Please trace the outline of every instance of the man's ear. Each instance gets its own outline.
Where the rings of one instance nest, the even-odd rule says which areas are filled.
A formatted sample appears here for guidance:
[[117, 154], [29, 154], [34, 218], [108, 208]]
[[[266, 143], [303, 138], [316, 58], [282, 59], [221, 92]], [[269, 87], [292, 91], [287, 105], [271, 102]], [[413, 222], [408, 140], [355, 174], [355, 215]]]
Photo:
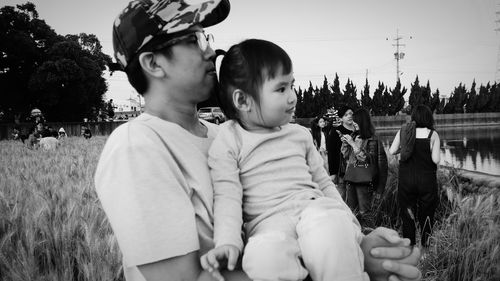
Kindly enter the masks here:
[[234, 106], [240, 111], [246, 112], [250, 112], [253, 104], [253, 98], [243, 91], [239, 89], [237, 89], [233, 91], [232, 96]]
[[138, 61], [139, 60], [140, 65], [145, 72], [154, 77], [160, 78], [164, 76], [165, 72], [163, 68], [162, 68], [157, 64], [156, 57], [153, 52], [144, 52], [139, 55]]

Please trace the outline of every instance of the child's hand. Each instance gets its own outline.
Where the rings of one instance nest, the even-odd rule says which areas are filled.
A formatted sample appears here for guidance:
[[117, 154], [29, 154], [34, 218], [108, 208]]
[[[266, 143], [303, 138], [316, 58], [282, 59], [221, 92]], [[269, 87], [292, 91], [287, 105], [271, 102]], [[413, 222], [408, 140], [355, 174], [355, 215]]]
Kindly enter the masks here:
[[223, 245], [218, 247], [211, 250], [200, 258], [200, 262], [203, 269], [211, 273], [214, 278], [220, 281], [224, 280], [219, 270], [221, 266], [218, 261], [227, 261], [227, 269], [232, 271], [235, 267], [239, 254], [239, 250], [236, 246], [230, 245]]

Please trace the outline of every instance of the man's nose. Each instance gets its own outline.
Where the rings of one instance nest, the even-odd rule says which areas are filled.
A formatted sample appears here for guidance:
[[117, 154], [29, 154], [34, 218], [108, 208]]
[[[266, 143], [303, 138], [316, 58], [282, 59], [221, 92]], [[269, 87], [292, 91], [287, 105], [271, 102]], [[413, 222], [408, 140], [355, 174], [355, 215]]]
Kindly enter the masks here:
[[209, 59], [207, 60], [212, 60], [215, 64], [215, 60], [217, 56], [216, 57], [216, 52], [213, 50], [211, 46], [207, 46], [207, 49], [206, 49], [204, 54], [205, 58]]

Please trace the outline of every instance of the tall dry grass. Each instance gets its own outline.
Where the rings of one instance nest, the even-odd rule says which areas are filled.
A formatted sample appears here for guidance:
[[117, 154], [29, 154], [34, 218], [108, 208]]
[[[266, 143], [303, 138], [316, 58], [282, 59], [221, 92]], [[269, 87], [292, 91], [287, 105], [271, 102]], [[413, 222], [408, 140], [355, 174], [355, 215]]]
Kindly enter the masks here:
[[[69, 137], [56, 151], [30, 150], [18, 142], [0, 140], [0, 280], [123, 280], [120, 253], [110, 227], [95, 194], [93, 182], [93, 176], [99, 155], [105, 141], [105, 137], [96, 137], [89, 140]], [[440, 203], [436, 215], [436, 223], [427, 256], [419, 265], [426, 281], [435, 280], [455, 281], [500, 280], [500, 191], [464, 181], [456, 171], [444, 172], [440, 169], [438, 176]], [[391, 159], [389, 182], [382, 198], [376, 207], [372, 220], [373, 224], [399, 229], [397, 198], [397, 163]]]
[[[481, 181], [473, 182], [461, 176], [460, 171], [455, 169], [439, 169], [437, 175], [439, 191], [439, 203], [435, 216], [436, 221], [431, 239], [430, 247], [425, 251], [425, 258], [420, 261], [419, 268], [423, 271], [423, 281], [500, 281], [500, 189], [490, 187]], [[375, 208], [372, 221], [374, 226], [385, 226], [395, 229], [400, 229], [399, 208], [397, 200], [398, 166], [395, 158], [392, 158], [389, 167], [388, 184], [380, 202], [374, 206]]]
[[500, 189], [487, 187], [481, 184], [475, 184], [469, 181], [461, 179], [460, 173], [454, 170], [446, 174], [446, 180], [442, 186], [452, 210], [451, 214], [438, 221], [431, 242], [427, 258], [423, 260], [420, 266], [425, 273], [424, 280], [434, 280], [453, 281], [457, 280], [474, 281], [479, 280], [500, 281]]
[[120, 253], [110, 227], [102, 210], [94, 190], [93, 178], [98, 158], [105, 141], [104, 137], [96, 137], [89, 140], [73, 137], [65, 140], [57, 150], [49, 151], [28, 149], [19, 142], [7, 141], [0, 141], [0, 280], [122, 280]]

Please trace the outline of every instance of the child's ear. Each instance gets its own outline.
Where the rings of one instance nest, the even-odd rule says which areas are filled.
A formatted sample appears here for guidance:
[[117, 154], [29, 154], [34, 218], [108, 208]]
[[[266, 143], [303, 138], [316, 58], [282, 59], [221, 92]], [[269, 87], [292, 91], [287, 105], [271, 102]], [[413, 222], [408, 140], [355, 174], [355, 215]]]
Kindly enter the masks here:
[[247, 112], [251, 111], [252, 105], [252, 99], [248, 94], [243, 91], [239, 89], [235, 89], [237, 90], [234, 90], [232, 95], [233, 103], [237, 110], [245, 112]]

